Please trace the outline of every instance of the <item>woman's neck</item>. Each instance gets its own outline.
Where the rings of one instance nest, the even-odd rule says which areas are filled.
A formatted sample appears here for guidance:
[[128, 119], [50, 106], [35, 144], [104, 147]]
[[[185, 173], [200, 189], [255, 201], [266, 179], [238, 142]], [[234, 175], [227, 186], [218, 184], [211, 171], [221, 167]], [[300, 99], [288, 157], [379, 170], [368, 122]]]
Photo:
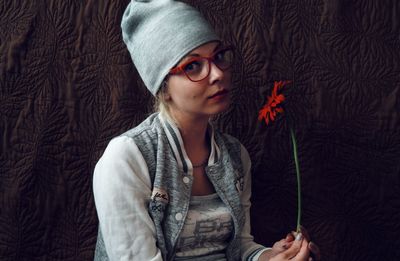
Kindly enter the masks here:
[[190, 115], [174, 114], [173, 118], [177, 123], [181, 135], [183, 140], [186, 152], [193, 163], [197, 163], [204, 160], [206, 156], [208, 156], [210, 148], [209, 141], [207, 137], [207, 132], [209, 116], [194, 116]]
[[207, 134], [209, 116], [201, 115], [197, 116], [192, 114], [174, 114], [173, 117], [177, 123], [182, 137], [186, 153], [192, 164], [193, 170], [192, 174], [194, 178], [193, 181], [191, 195], [206, 195], [215, 193], [215, 189], [205, 173], [205, 169], [211, 150], [211, 144], [210, 139]]

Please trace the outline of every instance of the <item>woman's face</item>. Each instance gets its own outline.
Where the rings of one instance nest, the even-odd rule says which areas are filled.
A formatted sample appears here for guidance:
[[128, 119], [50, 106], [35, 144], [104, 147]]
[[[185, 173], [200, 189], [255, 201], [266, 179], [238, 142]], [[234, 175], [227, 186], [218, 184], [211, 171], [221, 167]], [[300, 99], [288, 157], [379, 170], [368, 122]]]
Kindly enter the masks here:
[[[196, 116], [209, 116], [220, 113], [227, 109], [230, 103], [231, 77], [231, 73], [230, 69], [222, 70], [215, 65], [214, 62], [210, 62], [209, 76], [197, 82], [192, 81], [182, 72], [175, 74], [171, 74], [168, 79], [167, 84], [166, 98], [173, 115], [182, 114]], [[177, 66], [178, 67], [197, 57], [210, 57], [215, 54], [224, 47], [218, 42], [210, 42], [195, 49], [182, 59]], [[189, 64], [188, 69], [192, 69], [193, 64]]]

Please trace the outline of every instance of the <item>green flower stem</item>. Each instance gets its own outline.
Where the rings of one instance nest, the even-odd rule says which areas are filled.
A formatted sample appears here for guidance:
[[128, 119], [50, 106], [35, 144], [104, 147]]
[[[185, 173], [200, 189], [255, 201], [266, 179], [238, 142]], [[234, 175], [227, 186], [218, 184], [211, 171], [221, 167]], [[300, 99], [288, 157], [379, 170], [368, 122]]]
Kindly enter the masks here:
[[297, 222], [296, 231], [299, 232], [300, 232], [301, 219], [301, 185], [300, 172], [298, 160], [297, 151], [297, 145], [295, 136], [294, 132], [292, 128], [290, 128], [291, 138], [293, 146], [294, 157], [295, 161], [296, 170], [297, 180], [297, 195], [298, 203]]

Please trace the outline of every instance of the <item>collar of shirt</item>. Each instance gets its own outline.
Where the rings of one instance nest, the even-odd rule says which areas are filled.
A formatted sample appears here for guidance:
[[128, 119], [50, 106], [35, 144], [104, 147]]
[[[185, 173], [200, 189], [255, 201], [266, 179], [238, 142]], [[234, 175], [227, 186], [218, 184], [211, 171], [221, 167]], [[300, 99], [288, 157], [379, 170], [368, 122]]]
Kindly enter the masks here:
[[[193, 171], [193, 167], [191, 162], [188, 157], [184, 146], [182, 137], [178, 128], [176, 124], [167, 116], [160, 113], [158, 116], [162, 125], [164, 129], [169, 142], [179, 167], [186, 173], [191, 175]], [[220, 156], [220, 150], [215, 140], [214, 133], [214, 128], [210, 121], [207, 130], [209, 134], [210, 138], [211, 146], [211, 150], [207, 165], [211, 165], [215, 164], [218, 160]]]

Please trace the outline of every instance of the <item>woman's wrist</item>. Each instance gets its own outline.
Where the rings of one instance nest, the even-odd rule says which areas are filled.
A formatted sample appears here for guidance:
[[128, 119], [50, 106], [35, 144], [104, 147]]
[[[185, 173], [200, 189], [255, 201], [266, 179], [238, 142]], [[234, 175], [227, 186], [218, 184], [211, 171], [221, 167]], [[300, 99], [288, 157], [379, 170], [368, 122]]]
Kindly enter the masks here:
[[263, 250], [263, 251], [260, 256], [259, 255], [258, 261], [268, 261], [274, 256], [277, 254], [272, 248], [267, 248], [269, 249]]

